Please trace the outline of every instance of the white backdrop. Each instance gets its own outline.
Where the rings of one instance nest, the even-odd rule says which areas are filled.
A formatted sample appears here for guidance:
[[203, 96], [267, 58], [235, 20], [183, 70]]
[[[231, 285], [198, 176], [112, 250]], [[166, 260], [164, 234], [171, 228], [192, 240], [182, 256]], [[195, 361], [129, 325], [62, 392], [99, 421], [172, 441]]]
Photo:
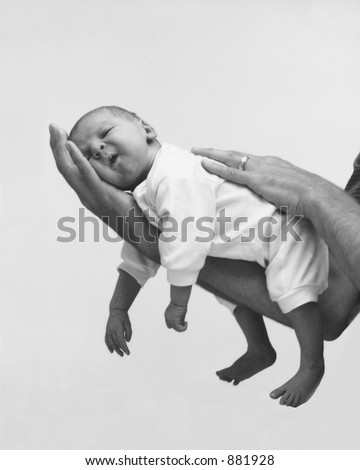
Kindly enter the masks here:
[[64, 216], [78, 217], [80, 202], [57, 172], [49, 149], [47, 125], [53, 120], [68, 129], [85, 111], [100, 105], [116, 104], [137, 112], [157, 129], [160, 139], [188, 148], [194, 145], [240, 149], [251, 153], [280, 155], [343, 186], [351, 172], [352, 161], [360, 149], [359, 130], [360, 118], [359, 1], [299, 0], [151, 0], [4, 0], [0, 1], [1, 92], [1, 180], [3, 205], [1, 233], [1, 365], [0, 437], [2, 449], [332, 449], [359, 448], [359, 321], [355, 321], [337, 342], [326, 344], [327, 374], [312, 401], [298, 409], [282, 408], [267, 395], [297, 371], [299, 352], [294, 332], [268, 321], [269, 333], [278, 352], [277, 364], [236, 388], [218, 380], [215, 371], [229, 364], [244, 351], [245, 342], [232, 317], [208, 294], [196, 288], [191, 299], [188, 331], [182, 335], [167, 331], [162, 314], [169, 298], [164, 272], [146, 286], [131, 311], [134, 332], [129, 359], [109, 355], [103, 340], [110, 298], [115, 281], [121, 243], [91, 242], [91, 225], [86, 243], [57, 243], [57, 220]]

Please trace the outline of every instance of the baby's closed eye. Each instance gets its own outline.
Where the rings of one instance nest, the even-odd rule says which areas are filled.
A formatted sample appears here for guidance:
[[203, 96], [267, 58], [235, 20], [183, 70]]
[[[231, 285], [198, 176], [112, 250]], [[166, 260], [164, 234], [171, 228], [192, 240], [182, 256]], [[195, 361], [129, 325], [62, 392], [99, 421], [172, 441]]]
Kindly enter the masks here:
[[105, 129], [102, 133], [101, 137], [103, 138], [107, 136], [106, 135], [114, 128], [112, 127]]

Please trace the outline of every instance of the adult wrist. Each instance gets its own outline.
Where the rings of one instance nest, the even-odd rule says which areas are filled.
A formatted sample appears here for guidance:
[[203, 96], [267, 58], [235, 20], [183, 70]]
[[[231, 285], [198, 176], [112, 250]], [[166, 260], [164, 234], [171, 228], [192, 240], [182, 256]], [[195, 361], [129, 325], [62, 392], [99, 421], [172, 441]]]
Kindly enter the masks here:
[[330, 201], [333, 197], [333, 193], [334, 189], [340, 189], [328, 181], [322, 178], [317, 175], [313, 175], [313, 180], [312, 184], [307, 187], [302, 199], [303, 212], [305, 216], [314, 222], [318, 217], [324, 204], [328, 207]]

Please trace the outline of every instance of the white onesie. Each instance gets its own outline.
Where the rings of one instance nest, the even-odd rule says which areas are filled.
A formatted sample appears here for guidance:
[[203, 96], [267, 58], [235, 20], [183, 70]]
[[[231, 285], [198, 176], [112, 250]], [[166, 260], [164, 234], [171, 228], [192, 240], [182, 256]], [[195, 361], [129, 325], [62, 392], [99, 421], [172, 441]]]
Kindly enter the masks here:
[[[169, 144], [162, 144], [146, 180], [136, 187], [133, 194], [139, 206], [151, 222], [162, 230], [159, 240], [161, 263], [167, 270], [168, 283], [177, 286], [187, 286], [195, 283], [207, 256], [252, 261], [264, 266], [270, 298], [278, 303], [284, 314], [308, 302], [317, 301], [318, 297], [327, 287], [328, 267], [328, 248], [307, 219], [297, 219], [296, 225], [286, 225], [285, 218], [275, 207], [245, 187], [228, 182], [218, 176], [208, 173], [201, 165], [202, 158]], [[157, 272], [159, 265], [151, 261], [133, 246], [125, 241], [121, 254], [123, 261], [119, 267], [135, 278], [141, 286]], [[222, 301], [233, 309], [235, 305]], [[293, 226], [292, 234], [286, 229]], [[297, 233], [302, 240], [295, 240]]]

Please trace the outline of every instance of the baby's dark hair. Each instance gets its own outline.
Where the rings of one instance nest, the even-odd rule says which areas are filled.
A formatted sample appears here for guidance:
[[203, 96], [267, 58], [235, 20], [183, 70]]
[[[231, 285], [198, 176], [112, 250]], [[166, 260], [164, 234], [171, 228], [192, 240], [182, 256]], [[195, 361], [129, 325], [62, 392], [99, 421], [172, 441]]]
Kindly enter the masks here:
[[120, 107], [116, 106], [101, 106], [90, 111], [85, 114], [78, 120], [70, 131], [69, 140], [71, 140], [75, 133], [79, 125], [83, 119], [87, 117], [91, 114], [98, 111], [106, 110], [110, 112], [115, 116], [121, 117], [132, 121], [140, 120], [140, 118], [136, 113], [132, 112]]

